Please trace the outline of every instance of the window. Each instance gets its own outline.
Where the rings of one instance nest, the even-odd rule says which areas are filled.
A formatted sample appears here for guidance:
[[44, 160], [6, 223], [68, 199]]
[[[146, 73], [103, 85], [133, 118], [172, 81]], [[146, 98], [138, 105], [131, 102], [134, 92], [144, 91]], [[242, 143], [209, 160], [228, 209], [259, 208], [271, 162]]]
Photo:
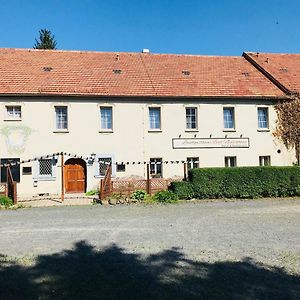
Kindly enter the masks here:
[[6, 115], [7, 119], [12, 120], [21, 120], [22, 115], [21, 114], [21, 106], [6, 106]]
[[199, 166], [199, 158], [197, 157], [188, 157], [187, 160], [187, 169], [189, 170], [194, 168], [198, 168]]
[[262, 166], [270, 166], [271, 164], [271, 157], [269, 156], [259, 156], [259, 165]]
[[234, 156], [227, 156], [229, 157], [225, 157], [225, 167], [236, 167], [237, 165], [236, 157]]
[[224, 108], [223, 109], [223, 113], [224, 129], [234, 129], [235, 127], [234, 112], [234, 108], [230, 107], [231, 108], [228, 107]]
[[[13, 165], [10, 167], [12, 175], [14, 181], [19, 182], [20, 182], [20, 164], [16, 164], [18, 165]], [[0, 161], [1, 164], [5, 164], [12, 163], [12, 164], [21, 162], [19, 158], [2, 158]], [[1, 167], [1, 182], [7, 182], [7, 167]]]
[[67, 130], [68, 128], [68, 107], [64, 106], [57, 106], [56, 108], [55, 106], [56, 118], [56, 129], [59, 130]]
[[22, 170], [22, 175], [32, 175], [32, 167], [23, 167]]
[[56, 160], [53, 156], [53, 158], [39, 159], [36, 163], [35, 168], [36, 166], [35, 177], [36, 178], [38, 178], [40, 180], [51, 180], [55, 178], [55, 168]]
[[197, 108], [193, 107], [189, 107], [187, 108], [186, 109], [186, 129], [190, 130], [197, 129]]
[[112, 158], [110, 157], [105, 157], [101, 158], [98, 158], [98, 164], [99, 172], [99, 176], [105, 176], [107, 168], [108, 168], [111, 163], [112, 165]]
[[116, 171], [119, 172], [125, 172], [126, 170], [126, 165], [124, 164], [117, 164], [117, 166]]
[[161, 109], [159, 108], [150, 107], [149, 110], [149, 126], [151, 130], [160, 130], [161, 128]]
[[259, 107], [257, 110], [258, 122], [258, 128], [261, 129], [268, 129], [269, 127], [268, 112], [268, 108]]
[[100, 107], [101, 123], [101, 129], [104, 130], [111, 130], [113, 129], [112, 124], [112, 107]]
[[160, 158], [150, 158], [150, 174], [152, 177], [153, 178], [162, 178], [162, 159]]

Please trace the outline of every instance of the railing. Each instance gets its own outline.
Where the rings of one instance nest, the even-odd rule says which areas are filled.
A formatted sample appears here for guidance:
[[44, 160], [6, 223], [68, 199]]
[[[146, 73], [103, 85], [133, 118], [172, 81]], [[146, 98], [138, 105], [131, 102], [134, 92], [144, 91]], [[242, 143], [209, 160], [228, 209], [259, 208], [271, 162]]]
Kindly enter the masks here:
[[7, 166], [7, 170], [6, 168], [7, 174], [7, 196], [13, 200], [14, 204], [17, 204], [17, 184], [13, 179], [13, 177], [11, 171], [10, 166]]
[[114, 193], [125, 195], [129, 197], [131, 196], [134, 191], [139, 190], [144, 190], [150, 195], [154, 194], [159, 191], [167, 190], [169, 185], [172, 180], [168, 179], [158, 178], [152, 178], [150, 179], [139, 179], [119, 180], [115, 180], [111, 181], [111, 188], [112, 186], [111, 192]]
[[110, 164], [106, 170], [105, 176], [104, 179], [101, 179], [100, 184], [100, 189], [99, 196], [100, 200], [103, 200], [109, 196], [112, 192], [112, 186], [111, 182], [112, 168]]
[[7, 188], [7, 184], [5, 183], [0, 183], [0, 196], [8, 197], [7, 196], [7, 191], [8, 193]]

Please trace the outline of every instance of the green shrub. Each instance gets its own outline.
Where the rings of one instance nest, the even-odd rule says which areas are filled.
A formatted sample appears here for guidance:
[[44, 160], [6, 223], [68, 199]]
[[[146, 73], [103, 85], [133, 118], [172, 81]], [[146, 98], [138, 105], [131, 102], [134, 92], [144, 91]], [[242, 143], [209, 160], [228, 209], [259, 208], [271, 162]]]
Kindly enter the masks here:
[[171, 182], [170, 186], [170, 190], [171, 190], [177, 195], [179, 199], [190, 199], [194, 198], [194, 189], [192, 184], [190, 183], [192, 182], [182, 181], [178, 181], [174, 182]]
[[148, 196], [146, 192], [147, 191], [141, 190], [137, 190], [133, 192], [132, 197], [132, 198], [137, 200], [140, 201], [144, 201], [147, 197]]
[[13, 200], [7, 197], [0, 197], [0, 206], [3, 206], [7, 208], [13, 205]]
[[173, 203], [178, 201], [178, 195], [171, 191], [167, 190], [165, 191], [161, 191], [157, 193], [153, 196], [154, 201], [156, 201], [160, 203]]
[[170, 187], [180, 198], [187, 199], [193, 197], [200, 198], [248, 198], [271, 197], [295, 196], [300, 195], [300, 167], [239, 167], [237, 168], [212, 168], [192, 169], [189, 174], [189, 178], [190, 182], [173, 182]]

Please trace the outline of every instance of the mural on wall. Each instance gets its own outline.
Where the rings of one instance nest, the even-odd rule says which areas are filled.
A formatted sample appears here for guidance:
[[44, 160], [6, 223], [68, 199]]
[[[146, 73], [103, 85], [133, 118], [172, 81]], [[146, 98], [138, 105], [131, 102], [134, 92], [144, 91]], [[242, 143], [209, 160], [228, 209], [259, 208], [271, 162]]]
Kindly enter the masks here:
[[24, 152], [28, 138], [31, 134], [33, 131], [30, 127], [22, 125], [23, 126], [11, 125], [6, 125], [8, 126], [3, 126], [0, 131], [1, 134], [5, 137], [6, 141], [7, 149], [9, 153], [20, 154]]

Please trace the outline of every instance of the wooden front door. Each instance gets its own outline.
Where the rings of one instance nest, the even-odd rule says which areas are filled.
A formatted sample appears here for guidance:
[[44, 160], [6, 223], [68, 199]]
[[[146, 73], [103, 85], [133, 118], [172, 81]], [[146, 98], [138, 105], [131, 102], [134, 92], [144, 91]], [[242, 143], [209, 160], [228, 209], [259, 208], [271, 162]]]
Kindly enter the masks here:
[[65, 166], [64, 175], [65, 173], [65, 192], [68, 193], [84, 193], [86, 190], [86, 163], [81, 159], [73, 159], [73, 158], [66, 161]]

